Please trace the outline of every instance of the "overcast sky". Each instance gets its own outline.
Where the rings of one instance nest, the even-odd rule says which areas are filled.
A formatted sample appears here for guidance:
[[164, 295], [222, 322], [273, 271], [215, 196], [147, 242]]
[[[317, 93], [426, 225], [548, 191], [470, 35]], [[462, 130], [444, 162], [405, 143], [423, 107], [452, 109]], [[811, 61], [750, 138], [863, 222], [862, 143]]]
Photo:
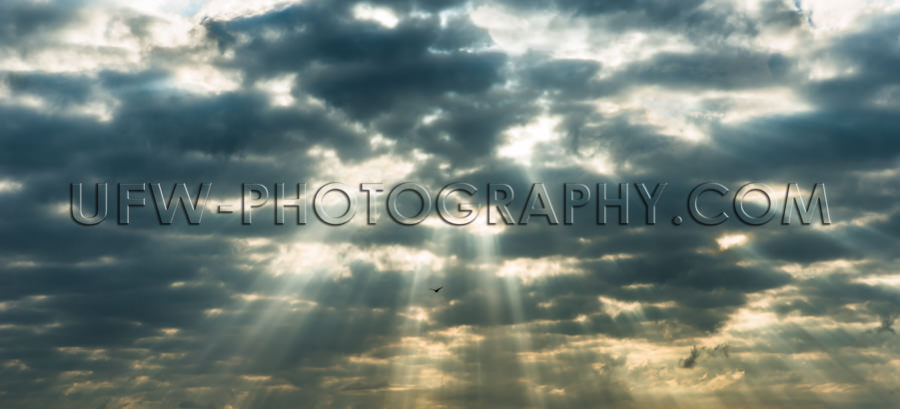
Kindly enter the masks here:
[[[886, 0], [838, 0], [432, 1], [57, 1], [0, 3], [0, 408], [489, 408], [886, 408], [900, 400], [900, 345], [895, 324], [900, 311], [900, 4]], [[433, 217], [414, 227], [393, 224], [380, 201], [377, 225], [365, 225], [364, 207], [347, 226], [329, 227], [311, 217], [308, 225], [274, 225], [272, 204], [256, 210], [252, 226], [213, 211], [219, 203], [240, 203], [241, 183], [308, 183], [310, 190], [332, 180], [347, 183], [416, 181], [433, 189], [462, 180], [483, 190], [488, 182], [511, 184], [520, 203], [532, 182], [547, 182], [553, 200], [562, 198], [561, 183], [668, 183], [655, 226], [647, 226], [637, 191], [631, 190], [633, 226], [596, 226], [590, 208], [581, 209], [574, 226], [550, 226], [540, 217], [527, 226], [447, 225]], [[765, 182], [781, 194], [793, 182], [808, 196], [814, 182], [826, 183], [832, 224], [745, 226], [733, 218], [720, 226], [672, 225], [672, 216], [685, 216], [690, 187], [710, 180], [736, 190], [746, 182]], [[214, 183], [201, 226], [189, 226], [180, 212], [173, 225], [159, 226], [148, 189], [146, 208], [132, 208], [132, 225], [117, 225], [116, 183]], [[97, 181], [110, 183], [109, 219], [93, 227], [80, 226], [70, 216], [70, 183], [84, 183], [89, 198]]]

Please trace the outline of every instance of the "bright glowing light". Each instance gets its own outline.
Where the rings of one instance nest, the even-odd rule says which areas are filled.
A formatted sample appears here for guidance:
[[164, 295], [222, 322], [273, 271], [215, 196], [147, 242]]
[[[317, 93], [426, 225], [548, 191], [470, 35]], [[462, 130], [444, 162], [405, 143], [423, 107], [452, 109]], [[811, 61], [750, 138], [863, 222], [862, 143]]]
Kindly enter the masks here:
[[541, 143], [548, 142], [560, 139], [560, 135], [555, 130], [561, 121], [561, 117], [541, 116], [530, 123], [526, 125], [511, 128], [506, 131], [506, 143], [498, 148], [498, 156], [503, 157], [510, 158], [524, 165], [530, 164], [536, 146]]
[[10, 179], [0, 179], [0, 193], [13, 193], [19, 191], [23, 188], [23, 184], [17, 181]]
[[311, 158], [321, 164], [319, 168], [320, 174], [316, 175], [310, 182], [310, 186], [321, 186], [332, 181], [357, 181], [361, 175], [366, 175], [366, 179], [384, 182], [387, 186], [391, 182], [401, 181], [409, 176], [415, 168], [416, 164], [427, 161], [432, 156], [421, 152], [415, 153], [411, 157], [401, 157], [389, 154], [376, 156], [361, 162], [343, 162], [335, 150], [315, 145], [306, 152]]
[[297, 74], [289, 74], [261, 81], [256, 84], [258, 88], [269, 94], [273, 105], [278, 106], [292, 106], [295, 100], [291, 93], [292, 88]]
[[241, 17], [247, 17], [262, 14], [274, 10], [283, 8], [293, 4], [299, 4], [303, 1], [295, 0], [218, 0], [214, 1], [205, 1], [195, 15], [197, 19], [205, 17], [220, 20], [229, 20]]
[[364, 20], [373, 21], [387, 28], [394, 28], [399, 23], [399, 19], [390, 9], [383, 7], [378, 7], [367, 4], [358, 4], [353, 9], [354, 17], [360, 20]]
[[596, 20], [563, 14], [540, 12], [531, 12], [491, 5], [476, 7], [469, 16], [475, 24], [486, 29], [495, 43], [503, 51], [512, 54], [521, 54], [530, 51], [538, 51], [546, 53], [555, 58], [588, 59], [601, 62], [604, 66], [613, 68], [621, 66], [633, 61], [645, 59], [658, 52], [685, 52], [695, 49], [692, 44], [681, 36], [670, 33], [662, 34], [651, 32], [608, 32], [601, 29]]
[[513, 277], [521, 279], [523, 283], [528, 284], [539, 278], [552, 276], [581, 274], [584, 272], [577, 266], [580, 260], [570, 257], [547, 257], [538, 259], [528, 258], [518, 258], [505, 260], [497, 272], [497, 276], [502, 277]]
[[177, 69], [175, 77], [177, 86], [190, 91], [197, 92], [218, 94], [220, 93], [234, 90], [240, 87], [240, 82], [239, 75], [224, 72], [208, 66], [186, 67], [188, 66]]
[[726, 250], [730, 248], [743, 245], [747, 243], [748, 239], [747, 235], [741, 234], [735, 234], [731, 235], [723, 235], [716, 239], [718, 245], [720, 250]]

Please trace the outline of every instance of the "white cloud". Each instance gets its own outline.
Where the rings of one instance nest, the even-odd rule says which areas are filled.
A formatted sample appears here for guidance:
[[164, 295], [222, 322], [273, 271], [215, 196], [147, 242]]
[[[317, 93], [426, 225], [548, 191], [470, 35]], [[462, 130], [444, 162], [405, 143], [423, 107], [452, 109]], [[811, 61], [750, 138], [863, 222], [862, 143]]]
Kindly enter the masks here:
[[361, 3], [354, 6], [353, 11], [354, 17], [360, 20], [364, 20], [373, 21], [387, 28], [394, 28], [399, 23], [399, 19], [389, 8], [373, 6], [366, 3]]

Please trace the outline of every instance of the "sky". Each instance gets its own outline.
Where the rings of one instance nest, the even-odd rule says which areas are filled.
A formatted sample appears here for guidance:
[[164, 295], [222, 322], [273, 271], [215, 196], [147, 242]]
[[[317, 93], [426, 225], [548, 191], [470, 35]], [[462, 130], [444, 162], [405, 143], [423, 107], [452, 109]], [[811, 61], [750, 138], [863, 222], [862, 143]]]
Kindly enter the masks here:
[[[774, 0], [457, 1], [453, 0], [46, 1], [0, 1], [0, 408], [209, 409], [344, 408], [886, 408], [896, 404], [900, 382], [900, 250], [900, 3], [892, 1]], [[488, 183], [510, 183], [520, 205], [532, 183], [547, 183], [551, 199], [561, 199], [563, 183], [668, 183], [653, 225], [647, 225], [637, 191], [631, 191], [631, 225], [596, 225], [588, 205], [569, 227], [534, 218], [529, 225], [486, 225], [483, 216], [467, 226], [452, 226], [431, 215], [418, 226], [399, 225], [386, 216], [382, 195], [375, 225], [367, 225], [362, 207], [346, 226], [326, 226], [310, 214], [307, 225], [274, 224], [272, 203], [254, 210], [254, 224], [214, 211], [222, 204], [241, 204], [241, 183], [307, 183], [308, 192], [334, 180], [345, 184], [418, 182], [435, 192], [448, 183], [469, 182], [483, 195]], [[780, 194], [794, 182], [807, 198], [815, 182], [825, 184], [832, 223], [746, 225], [733, 218], [715, 227], [690, 221], [684, 201], [694, 186], [711, 180], [735, 191], [748, 182], [764, 183]], [[131, 225], [116, 224], [118, 183], [185, 183], [194, 191], [203, 182], [213, 183], [201, 225], [190, 225], [180, 212], [171, 226], [158, 224], [148, 186], [146, 207], [131, 207]], [[92, 227], [80, 225], [70, 216], [72, 183], [83, 183], [88, 211], [97, 183], [109, 183], [109, 219]], [[728, 197], [708, 202], [730, 211]]]

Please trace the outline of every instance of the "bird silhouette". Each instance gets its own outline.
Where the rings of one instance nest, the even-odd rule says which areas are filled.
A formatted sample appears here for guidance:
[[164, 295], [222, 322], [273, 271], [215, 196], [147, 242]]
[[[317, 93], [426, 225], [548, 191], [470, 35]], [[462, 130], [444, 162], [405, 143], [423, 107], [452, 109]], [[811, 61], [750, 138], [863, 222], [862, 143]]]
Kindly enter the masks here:
[[438, 293], [443, 287], [442, 285], [441, 287], [435, 288], [437, 289], [431, 288], [431, 292], [432, 291], [436, 293]]

